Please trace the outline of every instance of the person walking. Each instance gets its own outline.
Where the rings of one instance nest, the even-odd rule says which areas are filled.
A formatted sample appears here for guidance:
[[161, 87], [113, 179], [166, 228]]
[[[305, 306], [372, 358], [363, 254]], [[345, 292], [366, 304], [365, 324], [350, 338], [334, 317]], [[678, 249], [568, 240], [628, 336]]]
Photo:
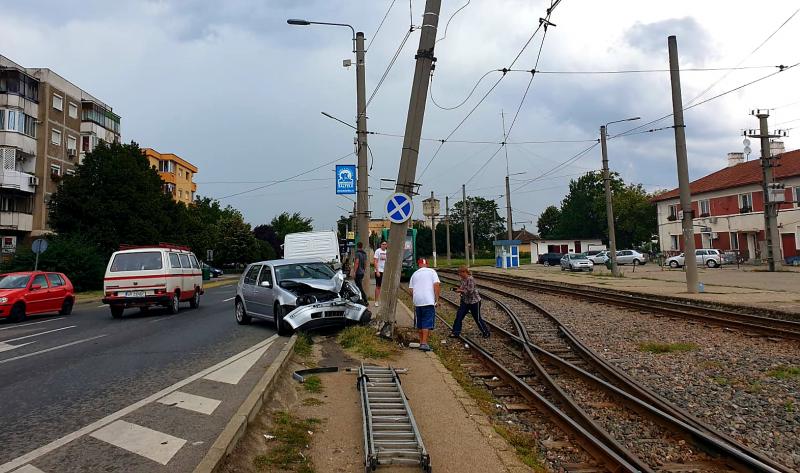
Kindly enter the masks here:
[[462, 329], [463, 320], [468, 312], [471, 314], [484, 339], [490, 336], [489, 326], [481, 319], [480, 311], [481, 299], [476, 287], [475, 282], [470, 269], [465, 266], [461, 266], [458, 271], [461, 282], [460, 287], [453, 289], [460, 294], [460, 303], [453, 326], [450, 337], [459, 337]]
[[357, 249], [354, 260], [354, 266], [352, 274], [356, 285], [361, 293], [362, 301], [365, 305], [368, 304], [368, 297], [363, 288], [363, 280], [365, 273], [364, 267], [365, 268], [367, 260], [367, 255], [363, 248], [363, 243], [359, 242], [357, 245]]
[[433, 329], [436, 315], [435, 309], [438, 303], [440, 295], [440, 281], [436, 271], [428, 267], [428, 263], [426, 259], [420, 258], [418, 262], [419, 269], [412, 274], [408, 286], [411, 293], [415, 312], [415, 320], [416, 328], [419, 330], [420, 350], [427, 351], [431, 351], [428, 341], [429, 331]]
[[379, 306], [382, 279], [386, 262], [388, 244], [385, 240], [381, 242], [380, 247], [374, 253], [374, 259], [375, 277], [376, 281], [375, 286], [375, 307]]

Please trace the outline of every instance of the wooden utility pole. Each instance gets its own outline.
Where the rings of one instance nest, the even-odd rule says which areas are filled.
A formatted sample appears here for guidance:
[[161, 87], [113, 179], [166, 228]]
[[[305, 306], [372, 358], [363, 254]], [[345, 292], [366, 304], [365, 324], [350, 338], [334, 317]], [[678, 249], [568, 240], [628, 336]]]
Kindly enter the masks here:
[[448, 267], [450, 267], [451, 263], [450, 234], [449, 209], [449, 196], [446, 196], [445, 204], [445, 212], [446, 234], [446, 241], [447, 263]]
[[462, 184], [462, 209], [463, 213], [464, 235], [465, 257], [465, 266], [468, 267], [470, 266], [470, 255], [469, 232], [468, 205], [466, 197], [465, 186], [466, 185]]

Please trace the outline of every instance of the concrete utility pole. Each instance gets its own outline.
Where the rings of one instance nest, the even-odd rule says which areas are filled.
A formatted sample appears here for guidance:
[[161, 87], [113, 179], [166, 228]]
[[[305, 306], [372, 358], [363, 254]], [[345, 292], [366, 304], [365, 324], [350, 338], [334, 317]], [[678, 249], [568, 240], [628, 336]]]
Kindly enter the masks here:
[[[426, 0], [418, 50], [404, 138], [396, 187], [396, 192], [402, 192], [413, 198], [418, 154], [431, 70], [435, 60], [434, 53], [441, 0]], [[385, 337], [392, 337], [396, 318], [397, 290], [399, 286], [402, 264], [404, 242], [408, 222], [391, 224], [389, 236], [390, 247], [388, 252], [381, 296], [379, 317], [384, 323], [380, 334]]]
[[609, 255], [611, 263], [611, 269], [613, 277], [618, 277], [619, 273], [616, 255], [616, 243], [612, 196], [610, 182], [610, 176], [607, 153], [606, 125], [600, 127], [603, 175], [606, 203], [607, 221], [609, 241]]
[[[432, 239], [432, 245], [433, 267], [436, 268], [437, 266], [437, 259], [436, 236], [436, 224], [435, 219], [437, 214], [432, 212], [431, 217]], [[434, 207], [434, 193], [435, 192], [431, 191], [431, 206]], [[436, 208], [432, 210], [437, 211]]]
[[781, 267], [781, 258], [776, 256], [780, 251], [780, 236], [777, 223], [779, 204], [773, 200], [769, 187], [773, 180], [773, 165], [769, 139], [781, 135], [770, 135], [768, 127], [769, 111], [760, 109], [752, 113], [759, 119], [760, 129], [758, 135], [752, 133], [748, 136], [760, 139], [761, 149], [762, 187], [764, 206], [765, 238], [767, 253], [768, 271], [773, 272]]
[[[353, 206], [353, 211], [351, 217], [351, 228], [354, 233], [354, 236], [357, 234], [357, 223], [356, 219], [357, 211], [356, 203], [354, 201]], [[353, 242], [353, 246], [349, 254], [349, 267], [354, 269], [354, 260], [355, 254], [357, 250], [357, 245], [354, 237]], [[347, 235], [344, 236], [347, 238]], [[363, 282], [362, 285], [363, 288]]]
[[513, 225], [511, 204], [510, 191], [510, 174], [507, 147], [505, 141], [507, 137], [506, 132], [503, 112], [501, 109], [501, 115], [503, 127], [503, 131], [504, 139], [503, 146], [505, 153], [507, 172], [505, 178], [505, 192], [507, 212], [507, 240], [513, 240]]
[[470, 255], [469, 234], [469, 230], [468, 205], [466, 197], [465, 189], [465, 185], [462, 183], [462, 209], [463, 213], [464, 235], [465, 257], [465, 264], [468, 268], [470, 265]]
[[470, 250], [472, 260], [472, 264], [475, 265], [476, 255], [476, 248], [474, 232], [474, 222], [470, 220], [469, 224], [470, 228], [470, 236], [471, 252]]
[[677, 166], [681, 206], [683, 213], [682, 226], [684, 241], [684, 253], [688, 262], [685, 266], [687, 293], [698, 293], [698, 286], [697, 264], [693, 262], [696, 248], [694, 239], [693, 218], [693, 211], [691, 205], [690, 183], [688, 172], [688, 164], [683, 111], [677, 43], [676, 36], [668, 36], [668, 45], [672, 96]]
[[445, 212], [446, 234], [446, 241], [447, 263], [448, 267], [450, 267], [451, 263], [450, 234], [449, 209], [449, 196], [446, 196], [445, 202], [446, 204]]
[[371, 291], [369, 243], [369, 219], [370, 215], [369, 206], [368, 181], [368, 153], [367, 130], [366, 101], [364, 32], [357, 32], [355, 36], [356, 67], [357, 85], [357, 137], [358, 143], [357, 196], [357, 225], [358, 231], [357, 240], [363, 242], [368, 256], [364, 267], [365, 275], [363, 286], [367, 298]]

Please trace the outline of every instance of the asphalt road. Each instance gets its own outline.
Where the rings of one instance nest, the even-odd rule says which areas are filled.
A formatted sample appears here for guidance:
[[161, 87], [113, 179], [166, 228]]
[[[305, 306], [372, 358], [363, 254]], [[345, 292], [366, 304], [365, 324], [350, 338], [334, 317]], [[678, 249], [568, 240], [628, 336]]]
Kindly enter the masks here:
[[78, 305], [70, 317], [48, 316], [32, 318], [20, 324], [0, 322], [0, 437], [0, 461], [1, 465], [145, 398], [265, 340], [275, 334], [272, 326], [263, 322], [244, 327], [236, 324], [233, 315], [234, 285], [206, 290], [199, 309], [190, 309], [186, 302], [178, 314], [172, 316], [159, 309], [140, 314], [136, 309], [127, 310], [123, 319], [112, 319], [108, 308], [97, 303]]

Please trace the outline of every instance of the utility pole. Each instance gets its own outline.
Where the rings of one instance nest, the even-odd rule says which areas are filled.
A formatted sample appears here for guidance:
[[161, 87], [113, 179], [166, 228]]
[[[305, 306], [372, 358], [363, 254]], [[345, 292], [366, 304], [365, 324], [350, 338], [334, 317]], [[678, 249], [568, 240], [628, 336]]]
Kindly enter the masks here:
[[[396, 187], [396, 192], [402, 192], [412, 197], [416, 185], [415, 180], [421, 134], [431, 72], [435, 60], [434, 53], [441, 0], [426, 0], [418, 50], [416, 54], [416, 63], [403, 143]], [[381, 332], [382, 336], [391, 338], [396, 320], [397, 293], [401, 274], [404, 242], [408, 222], [391, 224], [389, 240], [391, 245], [387, 255], [379, 317], [384, 323]]]
[[606, 126], [604, 125], [600, 127], [603, 175], [606, 203], [607, 221], [609, 241], [609, 255], [611, 263], [611, 269], [613, 277], [618, 277], [619, 273], [616, 255], [616, 246], [615, 229], [613, 209], [613, 204], [610, 181], [610, 176], [607, 153]]
[[435, 269], [437, 266], [437, 259], [436, 236], [436, 224], [435, 219], [438, 205], [435, 206], [434, 193], [432, 190], [430, 199], [432, 208], [431, 217], [432, 241], [432, 247], [433, 265]]
[[510, 178], [509, 163], [506, 143], [505, 142], [507, 136], [506, 133], [504, 118], [504, 113], [501, 109], [501, 114], [503, 129], [503, 135], [504, 137], [502, 145], [504, 149], [506, 162], [506, 168], [507, 172], [505, 178], [505, 192], [507, 212], [507, 240], [513, 240], [513, 225], [510, 192]]
[[687, 289], [687, 293], [698, 293], [698, 285], [697, 265], [694, 261], [696, 252], [693, 224], [693, 211], [691, 205], [691, 199], [685, 131], [677, 43], [676, 36], [668, 36], [668, 45], [674, 124], [674, 128], [680, 198], [681, 207], [683, 212], [682, 226], [684, 241], [684, 253], [688, 262], [685, 266]]
[[773, 165], [769, 139], [774, 137], [778, 137], [782, 135], [769, 133], [768, 125], [769, 109], [759, 109], [752, 112], [759, 120], [760, 127], [759, 134], [750, 133], [746, 136], [760, 139], [761, 149], [762, 187], [764, 206], [765, 240], [767, 252], [768, 271], [773, 272], [781, 267], [781, 258], [776, 256], [780, 250], [780, 236], [777, 223], [779, 204], [775, 202], [770, 191], [770, 186], [773, 182]]
[[448, 267], [450, 267], [451, 263], [450, 235], [449, 209], [449, 196], [446, 196], [445, 202], [446, 204], [445, 212], [446, 234], [446, 241], [447, 263]]
[[474, 232], [474, 223], [471, 218], [470, 221], [470, 239], [471, 249], [470, 253], [471, 253], [472, 262], [473, 266], [475, 265], [476, 253], [476, 248]]
[[[357, 210], [356, 204], [354, 201], [353, 206], [353, 211], [351, 217], [351, 223], [350, 225], [355, 237], [357, 234], [357, 218], [356, 220]], [[353, 246], [350, 252], [349, 263], [349, 268], [354, 268], [354, 259], [357, 248], [356, 240], [354, 237], [353, 242]], [[363, 282], [362, 285], [363, 288]]]
[[466, 197], [465, 188], [465, 184], [462, 184], [462, 203], [464, 230], [465, 259], [465, 264], [468, 268], [470, 265], [470, 261], [469, 228], [469, 218], [468, 205]]
[[363, 286], [366, 299], [371, 292], [369, 241], [369, 216], [368, 171], [368, 154], [367, 131], [365, 71], [365, 55], [364, 42], [365, 38], [363, 32], [357, 32], [355, 36], [356, 67], [357, 83], [357, 139], [358, 143], [357, 196], [357, 225], [358, 231], [357, 240], [363, 242], [368, 256], [364, 267], [365, 275]]

